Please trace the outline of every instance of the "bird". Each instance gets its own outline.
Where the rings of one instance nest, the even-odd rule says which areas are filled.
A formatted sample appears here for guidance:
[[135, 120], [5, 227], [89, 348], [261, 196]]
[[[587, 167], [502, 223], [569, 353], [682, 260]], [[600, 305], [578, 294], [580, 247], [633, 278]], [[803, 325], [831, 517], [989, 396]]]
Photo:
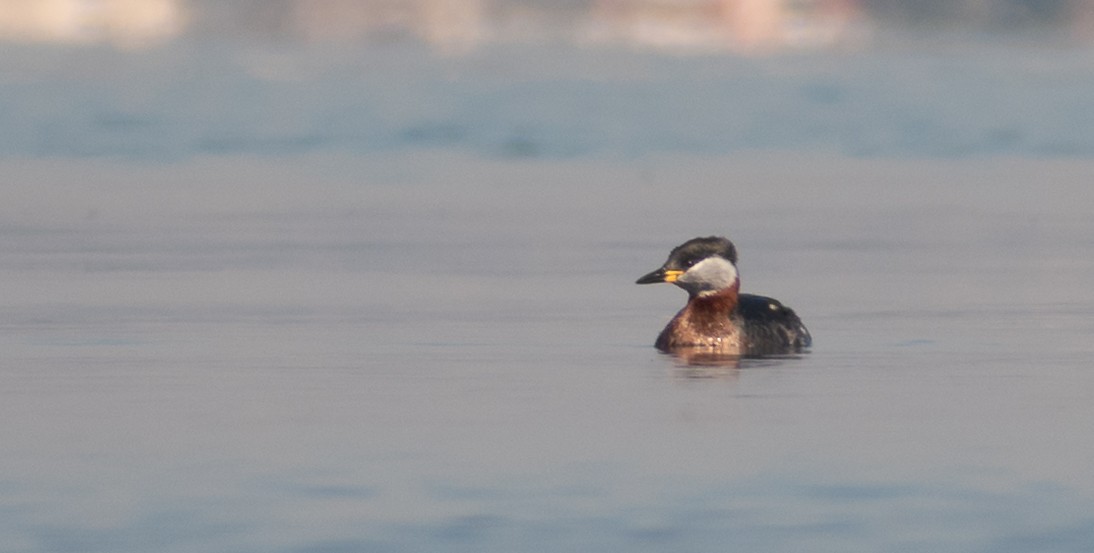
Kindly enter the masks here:
[[691, 239], [672, 249], [666, 262], [659, 268], [639, 278], [635, 284], [671, 283], [686, 290], [689, 296], [686, 306], [675, 315], [656, 339], [655, 346], [660, 351], [670, 353], [685, 350], [728, 356], [753, 357], [799, 353], [813, 345], [811, 335], [794, 310], [769, 297], [739, 293], [740, 281], [736, 264], [738, 259], [735, 245], [728, 239], [719, 235]]

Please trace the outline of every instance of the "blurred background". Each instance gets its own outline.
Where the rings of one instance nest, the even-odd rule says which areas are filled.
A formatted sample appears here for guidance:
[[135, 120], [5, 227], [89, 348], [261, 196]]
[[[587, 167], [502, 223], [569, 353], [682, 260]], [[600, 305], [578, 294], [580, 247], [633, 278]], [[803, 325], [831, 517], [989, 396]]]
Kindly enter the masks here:
[[837, 152], [844, 155], [958, 157], [971, 155], [1084, 156], [1094, 154], [1089, 91], [1094, 83], [1094, 0], [234, 0], [0, 0], [0, 124], [9, 131], [0, 137], [0, 156], [104, 156], [149, 160], [177, 159], [204, 154], [390, 151], [394, 149], [448, 149], [495, 157], [618, 155], [629, 157], [659, 152], [721, 154], [748, 149]]
[[750, 51], [790, 48], [818, 48], [853, 45], [862, 46], [911, 29], [935, 32], [1017, 34], [1085, 43], [1094, 39], [1094, 0], [488, 0], [238, 0], [230, 2], [211, 0], [4, 0], [0, 2], [0, 34], [7, 42], [75, 44], [108, 43], [124, 47], [143, 47], [188, 37], [260, 38], [269, 40], [371, 42], [420, 41], [442, 52], [455, 53], [504, 43], [550, 41], [580, 44], [624, 45], [647, 48], [701, 51]]

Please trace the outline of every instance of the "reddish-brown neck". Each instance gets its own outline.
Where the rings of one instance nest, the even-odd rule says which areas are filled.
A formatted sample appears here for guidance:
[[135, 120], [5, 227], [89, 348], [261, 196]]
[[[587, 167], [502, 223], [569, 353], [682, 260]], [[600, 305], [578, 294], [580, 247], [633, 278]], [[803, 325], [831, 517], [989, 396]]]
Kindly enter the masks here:
[[720, 291], [704, 295], [696, 295], [689, 298], [689, 307], [694, 311], [709, 312], [707, 311], [725, 314], [731, 312], [736, 306], [738, 302], [739, 280], [733, 283], [733, 285]]

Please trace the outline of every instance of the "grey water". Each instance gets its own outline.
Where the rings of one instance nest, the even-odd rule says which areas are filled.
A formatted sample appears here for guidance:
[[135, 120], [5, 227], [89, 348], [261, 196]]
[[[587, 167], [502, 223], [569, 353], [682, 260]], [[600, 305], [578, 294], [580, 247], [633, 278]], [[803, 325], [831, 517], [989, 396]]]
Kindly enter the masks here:
[[[931, 58], [892, 53], [744, 58], [667, 57], [643, 53], [517, 52], [448, 60], [400, 49], [317, 68], [307, 56], [241, 50], [228, 60], [176, 48], [143, 53], [19, 51], [5, 58], [0, 220], [0, 550], [14, 552], [226, 551], [242, 552], [670, 550], [979, 552], [1088, 551], [1094, 540], [1094, 254], [1094, 168], [1085, 118], [1094, 74], [1082, 55], [1034, 51], [1013, 55], [979, 49]], [[651, 341], [686, 298], [679, 289], [632, 284], [688, 237], [727, 234], [739, 246], [742, 290], [774, 296], [797, 310], [814, 335], [814, 347], [802, 355], [698, 367], [656, 352]], [[258, 56], [301, 69], [285, 82], [248, 74]]]

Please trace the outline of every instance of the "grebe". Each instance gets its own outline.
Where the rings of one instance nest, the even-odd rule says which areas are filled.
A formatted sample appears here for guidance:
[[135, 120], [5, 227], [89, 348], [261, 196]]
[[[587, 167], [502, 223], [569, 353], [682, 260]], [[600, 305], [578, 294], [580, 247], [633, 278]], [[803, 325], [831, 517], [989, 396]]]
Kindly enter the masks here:
[[734, 245], [725, 237], [693, 238], [673, 249], [662, 267], [639, 278], [637, 284], [668, 282], [685, 289], [689, 295], [688, 303], [666, 326], [655, 342], [656, 348], [667, 353], [684, 349], [722, 355], [743, 356], [777, 355], [798, 352], [811, 346], [811, 336], [795, 312], [774, 299], [750, 294], [739, 294], [740, 281], [736, 267], [737, 255]]

